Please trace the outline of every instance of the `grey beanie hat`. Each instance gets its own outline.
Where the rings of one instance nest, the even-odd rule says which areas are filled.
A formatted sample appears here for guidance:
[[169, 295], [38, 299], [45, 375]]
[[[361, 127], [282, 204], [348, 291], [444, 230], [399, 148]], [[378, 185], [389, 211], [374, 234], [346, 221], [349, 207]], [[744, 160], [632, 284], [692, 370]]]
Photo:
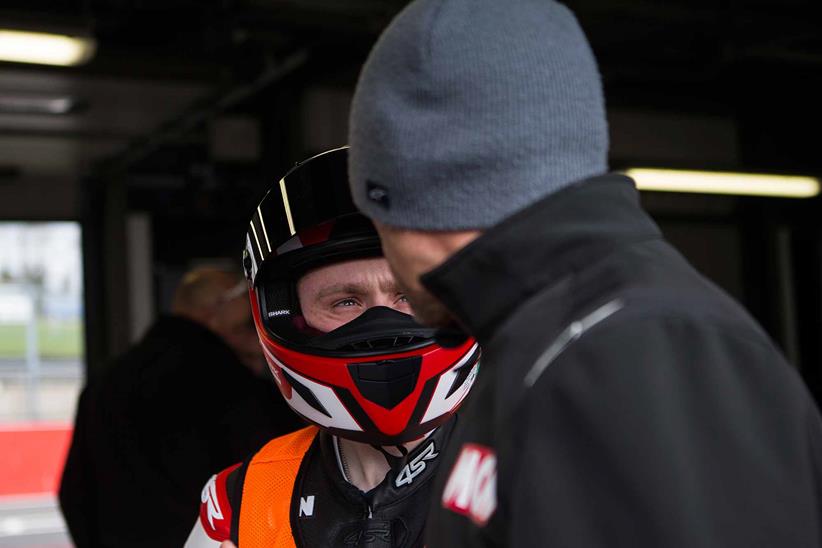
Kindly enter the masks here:
[[585, 36], [571, 11], [553, 0], [415, 0], [398, 15], [380, 37], [362, 70], [352, 104], [349, 135], [349, 175], [354, 202], [366, 215], [387, 225], [422, 230], [485, 229], [545, 196], [586, 177], [606, 172], [608, 141], [602, 85], [595, 60]]

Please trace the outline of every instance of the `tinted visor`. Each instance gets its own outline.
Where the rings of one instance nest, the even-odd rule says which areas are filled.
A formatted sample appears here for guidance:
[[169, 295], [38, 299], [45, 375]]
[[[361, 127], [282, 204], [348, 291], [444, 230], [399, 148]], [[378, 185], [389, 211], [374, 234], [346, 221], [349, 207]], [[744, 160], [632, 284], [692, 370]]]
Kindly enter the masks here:
[[252, 247], [256, 264], [263, 265], [272, 255], [278, 257], [294, 250], [294, 238], [303, 234], [302, 245], [314, 244], [312, 235], [321, 234], [324, 226], [341, 218], [359, 214], [351, 199], [347, 178], [347, 149], [337, 149], [314, 157], [294, 167], [269, 191], [252, 216], [249, 229], [249, 240], [254, 243]]

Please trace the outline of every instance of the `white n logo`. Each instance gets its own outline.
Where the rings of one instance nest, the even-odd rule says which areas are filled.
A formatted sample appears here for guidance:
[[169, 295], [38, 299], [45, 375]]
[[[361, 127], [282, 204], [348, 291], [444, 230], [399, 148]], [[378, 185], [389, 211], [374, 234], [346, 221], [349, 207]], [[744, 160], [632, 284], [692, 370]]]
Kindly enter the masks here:
[[314, 508], [315, 496], [311, 495], [306, 497], [301, 497], [300, 502], [299, 513], [299, 517], [313, 517]]

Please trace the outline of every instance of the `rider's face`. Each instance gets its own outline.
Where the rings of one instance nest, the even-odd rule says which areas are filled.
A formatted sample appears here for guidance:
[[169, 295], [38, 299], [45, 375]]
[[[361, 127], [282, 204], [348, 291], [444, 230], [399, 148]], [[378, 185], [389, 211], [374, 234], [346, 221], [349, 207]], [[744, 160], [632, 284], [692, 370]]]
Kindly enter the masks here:
[[398, 288], [385, 259], [379, 258], [347, 261], [322, 267], [308, 273], [301, 278], [297, 285], [298, 296], [304, 317], [308, 325], [322, 332], [329, 332], [349, 322], [371, 307], [380, 306], [388, 307], [411, 315], [411, 309], [404, 295]]

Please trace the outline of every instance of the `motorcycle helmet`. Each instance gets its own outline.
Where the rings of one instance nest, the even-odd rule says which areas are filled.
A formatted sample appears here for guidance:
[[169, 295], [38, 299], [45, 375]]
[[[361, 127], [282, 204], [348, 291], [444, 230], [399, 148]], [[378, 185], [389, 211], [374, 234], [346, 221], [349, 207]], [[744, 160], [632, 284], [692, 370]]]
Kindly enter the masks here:
[[322, 153], [294, 166], [265, 196], [253, 214], [248, 230], [243, 260], [256, 328], [270, 371], [288, 405], [304, 419], [338, 436], [373, 445], [395, 445], [418, 439], [447, 420], [457, 410], [473, 384], [479, 365], [480, 350], [476, 341], [461, 333], [447, 333], [417, 324], [410, 315], [385, 307], [373, 307], [339, 328], [323, 334], [309, 326], [303, 317], [296, 289], [300, 277], [314, 269], [338, 262], [382, 256], [379, 239], [373, 224], [356, 210], [350, 195], [347, 179], [347, 146]]

